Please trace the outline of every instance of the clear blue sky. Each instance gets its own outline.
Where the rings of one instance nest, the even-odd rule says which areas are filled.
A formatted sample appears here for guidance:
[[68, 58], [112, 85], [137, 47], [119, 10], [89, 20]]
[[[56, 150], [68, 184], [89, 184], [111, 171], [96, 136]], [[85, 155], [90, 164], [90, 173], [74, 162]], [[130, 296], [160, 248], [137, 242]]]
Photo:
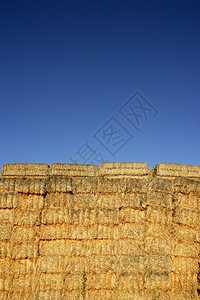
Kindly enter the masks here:
[[0, 125], [0, 169], [3, 163], [18, 162], [38, 162], [50, 164], [54, 162], [70, 163], [74, 160], [78, 163], [90, 163], [99, 164], [103, 161], [147, 162], [150, 168], [160, 162], [167, 163], [200, 164], [200, 37], [200, 0], [146, 1], [108, 1], [0, 0], [0, 106], [1, 110]]

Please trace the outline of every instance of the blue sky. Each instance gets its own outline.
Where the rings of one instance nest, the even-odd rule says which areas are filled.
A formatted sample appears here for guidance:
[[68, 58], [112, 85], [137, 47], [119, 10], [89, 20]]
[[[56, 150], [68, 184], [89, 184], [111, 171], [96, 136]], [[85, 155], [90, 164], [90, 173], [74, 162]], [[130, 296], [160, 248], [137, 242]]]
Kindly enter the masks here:
[[200, 165], [200, 131], [200, 42], [199, 38], [200, 26], [200, 4], [199, 0], [185, 1], [181, 0], [165, 1], [87, 1], [24, 0], [0, 0], [0, 106], [1, 110], [0, 125], [0, 169], [3, 163], [19, 162], [62, 163], [92, 163], [100, 165], [102, 161], [147, 162], [150, 168], [159, 163], [179, 163]]

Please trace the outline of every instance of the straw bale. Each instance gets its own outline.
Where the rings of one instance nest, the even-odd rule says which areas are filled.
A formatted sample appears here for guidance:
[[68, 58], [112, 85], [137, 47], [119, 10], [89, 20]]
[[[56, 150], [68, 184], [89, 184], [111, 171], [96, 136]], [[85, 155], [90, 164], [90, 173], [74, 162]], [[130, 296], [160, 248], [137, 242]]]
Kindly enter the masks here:
[[89, 262], [90, 258], [87, 262], [87, 259], [84, 257], [74, 257], [70, 258], [68, 257], [64, 257], [63, 260], [63, 271], [65, 274], [68, 273], [74, 274], [79, 273], [77, 274], [82, 274], [85, 269], [86, 274], [88, 271], [89, 273]]
[[[54, 291], [48, 290], [50, 291], [43, 291], [38, 293], [40, 294], [38, 294], [36, 299], [41, 300], [64, 300], [69, 299], [71, 298], [65, 297], [64, 292], [59, 290], [58, 291]], [[72, 298], [70, 299], [74, 299], [76, 298]]]
[[77, 225], [75, 224], [90, 225], [97, 223], [98, 223], [98, 211], [94, 209], [90, 209], [86, 208], [87, 209], [70, 209], [69, 214], [69, 223], [72, 224]]
[[189, 258], [172, 256], [171, 264], [171, 271], [176, 273], [187, 274], [198, 274], [199, 268], [198, 262], [199, 264], [198, 258]]
[[96, 200], [96, 205], [97, 209], [102, 208], [113, 209], [121, 207], [122, 197], [122, 195], [114, 195], [116, 194], [110, 195], [103, 195], [99, 194], [97, 199]]
[[10, 256], [10, 241], [2, 241], [1, 239], [0, 244], [0, 258], [5, 258], [9, 256]]
[[50, 175], [62, 175], [75, 177], [90, 176], [96, 176], [98, 173], [98, 166], [93, 165], [77, 164], [68, 164], [54, 163], [50, 165]]
[[170, 273], [166, 272], [157, 272], [153, 273], [149, 273], [146, 280], [146, 285], [147, 291], [151, 292], [148, 294], [152, 295], [152, 291], [157, 289], [157, 287], [159, 291], [160, 293], [162, 297], [164, 293], [164, 298], [166, 294], [166, 291], [170, 290], [171, 286], [170, 275]]
[[153, 191], [152, 192], [148, 194], [148, 196], [147, 201], [148, 205], [153, 206], [155, 208], [159, 207], [163, 208], [167, 208], [172, 209], [173, 207], [173, 197], [172, 195], [161, 192], [157, 192]]
[[175, 197], [176, 202], [184, 208], [194, 210], [199, 210], [200, 198], [198, 198], [195, 192], [191, 192], [190, 194], [186, 194], [178, 193], [176, 195], [176, 199]]
[[194, 227], [198, 226], [199, 222], [199, 211], [193, 210], [185, 209], [179, 206], [179, 207], [176, 208], [174, 216], [174, 220], [176, 223]]
[[54, 208], [46, 208], [48, 209], [43, 209], [42, 213], [41, 222], [43, 224], [60, 224], [65, 223], [69, 224], [70, 222], [70, 218], [71, 216], [69, 208], [64, 208], [60, 209]]
[[172, 253], [174, 255], [178, 257], [183, 257], [198, 258], [199, 252], [199, 243], [194, 243], [182, 242], [177, 244], [176, 247]]
[[130, 194], [125, 194], [122, 198], [121, 196], [121, 201], [119, 205], [119, 207], [129, 208], [142, 210], [146, 209], [147, 202], [147, 198], [146, 194], [142, 193], [144, 194], [132, 193], [128, 193]]
[[[178, 295], [185, 290], [186, 291], [188, 291], [188, 294], [184, 296], [186, 297], [184, 298], [180, 298], [183, 299], [188, 299], [187, 296], [191, 296], [191, 290], [187, 289], [190, 288], [197, 286], [197, 278], [196, 274], [191, 273], [181, 273], [171, 272], [171, 289], [175, 291], [175, 295]], [[190, 297], [189, 299], [191, 299]], [[196, 299], [195, 297], [194, 299]]]
[[63, 257], [58, 255], [53, 255], [55, 256], [40, 256], [37, 261], [36, 269], [39, 274], [44, 273], [61, 273], [63, 270], [64, 261]]
[[139, 240], [143, 240], [145, 236], [145, 225], [141, 223], [142, 224], [132, 223], [126, 223], [124, 224], [119, 224], [119, 239], [130, 239]]
[[[123, 296], [127, 296], [127, 293], [131, 293], [136, 294], [143, 290], [144, 292], [144, 285], [143, 283], [144, 279], [142, 274], [137, 274], [137, 275], [133, 273], [131, 274], [124, 273], [123, 275], [122, 273], [119, 279], [119, 284], [118, 288], [122, 295]], [[131, 298], [131, 299], [135, 299], [134, 298]], [[136, 299], [138, 299], [139, 298], [135, 298]], [[126, 299], [125, 297], [124, 299]], [[143, 297], [142, 299], [144, 299]]]
[[88, 248], [89, 250], [90, 241], [82, 240], [69, 240], [67, 244], [67, 252], [66, 252], [68, 256], [72, 257], [73, 256], [80, 256], [84, 257], [88, 255], [89, 255]]
[[0, 221], [1, 225], [3, 223], [12, 223], [13, 221], [13, 210], [9, 209], [0, 209]]
[[96, 231], [94, 236], [93, 234], [93, 238], [104, 239], [111, 239], [109, 240], [118, 239], [119, 237], [119, 230], [118, 226], [112, 225], [113, 224], [109, 224], [107, 225], [98, 225], [97, 228], [97, 238], [96, 236]]
[[15, 191], [15, 189], [17, 193], [17, 190], [15, 188], [16, 179], [14, 178], [0, 178], [0, 192], [14, 193]]
[[105, 224], [119, 224], [120, 213], [118, 209], [97, 209], [96, 212], [96, 221], [95, 219], [95, 214], [94, 216], [94, 220], [92, 217], [92, 223]]
[[4, 275], [8, 275], [10, 271], [10, 259], [8, 258], [5, 259], [5, 258], [1, 259], [0, 260], [0, 276]]
[[146, 237], [145, 242], [145, 251], [148, 253], [162, 254], [167, 255], [171, 254], [171, 244], [170, 239], [163, 239], [150, 237]]
[[[89, 256], [88, 265], [89, 265], [88, 267], [90, 271], [91, 272], [97, 274], [104, 274], [108, 272], [114, 273], [117, 272], [118, 268], [118, 264], [117, 257], [113, 255], [107, 255], [102, 256], [98, 255], [97, 256], [93, 255], [95, 256]], [[87, 273], [87, 268], [86, 271]]]
[[12, 227], [11, 223], [6, 223], [4, 224], [0, 224], [0, 241], [7, 240], [9, 240], [11, 236], [11, 233]]
[[12, 282], [12, 278], [10, 276], [4, 277], [6, 276], [1, 277], [0, 275], [0, 292], [3, 291], [8, 291], [6, 292], [10, 291], [11, 284]]
[[65, 224], [57, 225], [41, 225], [40, 238], [42, 240], [48, 240], [65, 239], [70, 238], [70, 231], [71, 231], [69, 226]]
[[[70, 292], [74, 290], [80, 290], [81, 292], [82, 284], [82, 272], [79, 273], [73, 274], [71, 274], [69, 273], [65, 275], [64, 286], [64, 288], [65, 290]], [[88, 285], [88, 279], [87, 281], [87, 287]]]
[[68, 247], [69, 241], [63, 240], [53, 240], [51, 241], [40, 241], [39, 248], [39, 254], [44, 256], [47, 255], [47, 256], [52, 255], [69, 255], [69, 251]]
[[[116, 299], [115, 296], [115, 292], [114, 290], [102, 289], [101, 290], [95, 289], [97, 290], [92, 290], [86, 291], [86, 298], [87, 300], [91, 299], [100, 300], [107, 300]], [[80, 299], [80, 295], [79, 298], [69, 298], [73, 300], [76, 299]], [[118, 300], [120, 299], [120, 300], [123, 298], [119, 298]]]
[[26, 210], [16, 209], [14, 213], [14, 224], [17, 225], [27, 225], [31, 226], [36, 225], [40, 225], [40, 211]]
[[117, 282], [117, 274], [112, 273], [108, 272], [107, 273], [101, 274], [94, 274], [92, 273], [86, 274], [87, 278], [87, 288], [88, 290], [93, 289], [99, 290], [102, 289], [112, 289], [116, 286]]
[[127, 208], [124, 208], [122, 207], [119, 212], [119, 222], [122, 223], [137, 223], [144, 222], [145, 220], [145, 212], [143, 211]]
[[128, 193], [146, 193], [147, 191], [147, 186], [149, 181], [148, 178], [123, 178], [121, 179], [125, 181], [125, 192]]
[[100, 193], [108, 194], [111, 193], [111, 194], [120, 193], [124, 192], [126, 188], [126, 178], [112, 178], [98, 177], [97, 186], [97, 192]]
[[50, 176], [47, 181], [46, 184], [46, 189], [48, 193], [52, 193], [59, 192], [68, 193], [72, 192], [72, 178], [68, 176]]
[[17, 208], [23, 210], [38, 210], [43, 208], [44, 204], [44, 197], [43, 195], [31, 194], [19, 194], [19, 197], [18, 204]]
[[197, 242], [198, 240], [198, 235], [199, 231], [198, 229], [194, 229], [190, 227], [186, 226], [182, 225], [184, 226], [180, 226], [176, 225], [178, 226], [177, 231], [177, 238], [178, 242]]
[[86, 194], [90, 193], [91, 194], [95, 192], [97, 184], [98, 177], [94, 177], [90, 176], [91, 177], [72, 178], [72, 186], [73, 194], [77, 194], [81, 193], [82, 194]]
[[[46, 179], [33, 178], [29, 178], [23, 177], [25, 178], [15, 178], [14, 181], [14, 191], [19, 192], [17, 193], [34, 194], [40, 194], [42, 195], [46, 193]], [[4, 178], [7, 180], [11, 181], [14, 179], [10, 178]], [[11, 189], [11, 188], [7, 190], [10, 191]]]
[[14, 226], [12, 231], [12, 235], [11, 240], [13, 242], [18, 242], [27, 241], [33, 242], [35, 240], [36, 236], [37, 233], [36, 228], [32, 227], [28, 227]]
[[134, 253], [132, 254], [126, 254], [120, 255], [118, 256], [120, 273], [123, 274], [141, 274], [144, 272], [145, 268], [145, 259], [144, 255], [138, 255]]
[[167, 208], [159, 207], [155, 207], [158, 209], [154, 209], [154, 207], [150, 207], [147, 209], [146, 218], [147, 220], [153, 223], [161, 223], [165, 225], [171, 224], [172, 222], [172, 210], [170, 210]]
[[37, 257], [38, 255], [38, 243], [36, 242], [24, 242], [22, 243], [13, 243], [12, 246], [11, 251], [11, 255], [12, 259], [33, 258]]
[[157, 238], [161, 240], [170, 240], [170, 230], [169, 232], [170, 227], [161, 223], [153, 223], [149, 222], [149, 224], [147, 226], [146, 237]]
[[200, 181], [194, 180], [190, 178], [187, 178], [179, 177], [174, 179], [174, 191], [176, 192], [180, 192], [184, 194], [189, 194], [191, 192], [197, 191], [199, 187], [200, 183]]
[[120, 240], [117, 242], [118, 246], [117, 254], [119, 255], [124, 254], [129, 254], [142, 255], [144, 252], [144, 242], [143, 240], [139, 240], [127, 239], [125, 240]]
[[[65, 193], [61, 193], [55, 192], [57, 193], [48, 193], [46, 194], [44, 206], [46, 207], [53, 208], [60, 208], [69, 207], [73, 204], [75, 200], [75, 196], [71, 194]], [[88, 198], [87, 196], [84, 198]], [[80, 199], [80, 196], [79, 197]]]
[[26, 291], [22, 289], [23, 290], [20, 290], [11, 294], [9, 294], [9, 298], [7, 299], [11, 300], [9, 299], [16, 300], [23, 300], [38, 299], [36, 298], [35, 297], [35, 292], [30, 289], [29, 289], [27, 293]]
[[2, 168], [1, 173], [2, 177], [45, 177], [49, 175], [49, 167], [47, 164], [31, 163], [11, 163], [7, 164], [4, 164]]
[[12, 289], [17, 292], [18, 291], [25, 291], [27, 292], [32, 289], [32, 276], [30, 275], [26, 275], [28, 276], [24, 276], [14, 277], [12, 283]]
[[173, 194], [174, 186], [174, 181], [173, 179], [161, 178], [157, 177], [153, 177], [148, 180], [148, 190], [150, 191], [161, 192], [166, 193]]
[[170, 255], [158, 254], [151, 253], [148, 255], [148, 259], [147, 263], [148, 267], [148, 272], [151, 273], [151, 272], [153, 273], [166, 272], [170, 272], [171, 268], [171, 257]]
[[48, 274], [42, 273], [40, 277], [39, 278], [39, 283], [40, 291], [58, 290], [64, 289], [63, 288], [63, 282], [62, 275], [60, 274]]
[[99, 169], [99, 175], [102, 176], [126, 176], [144, 176], [148, 174], [148, 167], [147, 163], [120, 163], [112, 162], [110, 163], [102, 163]]
[[3, 208], [3, 209], [7, 208], [12, 209], [10, 208], [16, 207], [16, 206], [18, 202], [18, 193], [14, 193], [13, 195], [13, 193], [1, 192], [0, 195], [0, 209]]
[[171, 177], [178, 177], [180, 176], [185, 177], [200, 178], [200, 166], [190, 165], [174, 164], [158, 163], [160, 164], [156, 165], [155, 170], [156, 176]]
[[12, 260], [11, 266], [12, 268], [12, 274], [16, 275], [15, 276], [31, 274], [34, 272], [34, 265], [33, 260], [29, 259], [19, 259], [15, 260]]

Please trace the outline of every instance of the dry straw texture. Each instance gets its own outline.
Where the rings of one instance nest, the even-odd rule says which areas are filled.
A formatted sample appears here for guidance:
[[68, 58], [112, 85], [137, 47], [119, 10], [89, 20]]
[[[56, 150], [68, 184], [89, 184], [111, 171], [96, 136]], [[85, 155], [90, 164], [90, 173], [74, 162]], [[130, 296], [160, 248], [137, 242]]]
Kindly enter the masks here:
[[0, 299], [62, 300], [67, 299], [112, 299], [116, 300], [127, 299], [145, 300], [150, 299], [199, 299], [200, 289], [200, 224], [199, 220], [200, 210], [200, 179], [198, 166], [169, 165], [159, 164], [150, 173], [145, 163], [113, 163], [102, 165], [99, 169], [95, 166], [53, 164], [50, 168], [46, 165], [32, 164], [13, 164], [4, 166], [0, 180]]

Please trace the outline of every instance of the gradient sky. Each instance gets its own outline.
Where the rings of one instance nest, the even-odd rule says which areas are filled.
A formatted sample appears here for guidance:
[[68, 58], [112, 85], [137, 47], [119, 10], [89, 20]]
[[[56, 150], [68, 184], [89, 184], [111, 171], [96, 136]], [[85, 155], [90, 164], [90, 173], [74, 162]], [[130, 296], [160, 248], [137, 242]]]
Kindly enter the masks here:
[[[147, 162], [150, 168], [159, 163], [178, 163], [200, 165], [200, 86], [199, 82], [200, 76], [200, 4], [200, 0], [146, 1], [108, 1], [0, 0], [0, 106], [1, 110], [0, 125], [0, 169], [4, 163], [18, 162], [63, 163], [92, 163], [100, 165], [102, 161]], [[133, 115], [119, 112], [122, 106], [130, 110], [130, 105], [136, 115], [135, 122], [129, 122], [128, 116], [133, 119]], [[141, 108], [136, 108], [140, 104], [149, 109], [142, 112]], [[137, 91], [140, 98], [134, 96]], [[138, 120], [138, 128], [134, 126]]]

